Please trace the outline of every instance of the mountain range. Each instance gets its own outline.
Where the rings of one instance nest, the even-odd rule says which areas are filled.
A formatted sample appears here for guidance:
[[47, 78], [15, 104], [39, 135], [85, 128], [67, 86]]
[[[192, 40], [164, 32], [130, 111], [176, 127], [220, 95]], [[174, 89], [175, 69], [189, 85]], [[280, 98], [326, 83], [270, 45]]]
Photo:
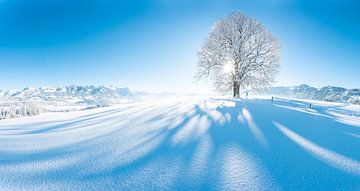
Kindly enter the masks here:
[[[126, 102], [133, 102], [156, 96], [172, 96], [172, 93], [159, 93], [157, 94], [139, 91], [133, 91], [126, 87], [121, 88], [112, 86], [95, 86], [91, 85], [89, 86], [72, 85], [68, 86], [62, 86], [44, 87], [36, 88], [28, 87], [21, 90], [0, 90], [0, 106], [5, 106], [9, 103], [15, 103], [33, 102], [40, 106], [84, 106], [100, 106]], [[278, 96], [290, 98], [307, 99], [336, 102], [349, 103], [356, 104], [360, 104], [360, 89], [348, 89], [341, 87], [328, 86], [320, 88], [316, 88], [305, 84], [304, 85], [285, 87], [270, 87], [261, 92], [251, 92], [255, 94]]]
[[328, 86], [320, 88], [316, 88], [305, 84], [297, 86], [283, 87], [269, 87], [264, 91], [260, 93], [255, 93], [258, 94], [277, 96], [285, 97], [289, 98], [308, 99], [324, 101], [337, 102], [356, 104], [360, 104], [360, 89], [347, 89], [342, 87]]
[[66, 107], [67, 111], [71, 107], [77, 107], [72, 110], [76, 110], [80, 108], [104, 106], [124, 102], [131, 102], [141, 100], [146, 97], [153, 96], [154, 94], [138, 91], [132, 91], [127, 87], [122, 88], [111, 86], [87, 86], [71, 85], [69, 86], [41, 87], [37, 88], [27, 87], [21, 90], [16, 90], [12, 89], [8, 90], [0, 90], [0, 107], [7, 107], [11, 104], [19, 106], [26, 102], [37, 103], [35, 104], [47, 110], [54, 110], [55, 108]]

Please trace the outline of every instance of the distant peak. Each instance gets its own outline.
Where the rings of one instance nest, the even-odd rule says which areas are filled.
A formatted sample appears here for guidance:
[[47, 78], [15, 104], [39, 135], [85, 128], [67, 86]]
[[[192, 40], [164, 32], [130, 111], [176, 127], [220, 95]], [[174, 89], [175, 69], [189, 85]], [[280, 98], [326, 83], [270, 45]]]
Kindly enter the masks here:
[[28, 87], [26, 87], [22, 90], [25, 91], [30, 90], [34, 90], [36, 89], [30, 86]]

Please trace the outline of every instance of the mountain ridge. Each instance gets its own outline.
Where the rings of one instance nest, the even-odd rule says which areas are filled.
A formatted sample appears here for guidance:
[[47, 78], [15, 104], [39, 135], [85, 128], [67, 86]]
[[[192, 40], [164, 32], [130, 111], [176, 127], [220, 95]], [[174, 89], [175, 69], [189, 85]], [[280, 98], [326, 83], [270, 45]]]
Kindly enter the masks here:
[[356, 104], [360, 104], [360, 89], [347, 89], [343, 87], [333, 86], [325, 86], [320, 88], [316, 88], [306, 84], [302, 84], [298, 86], [288, 86], [268, 87], [263, 91], [255, 94], [279, 96], [290, 98], [309, 99], [323, 101], [336, 102]]
[[[30, 87], [26, 87], [20, 90], [12, 89], [0, 90], [0, 102], [7, 102], [11, 101], [16, 102], [23, 102], [27, 101], [34, 102], [67, 102], [73, 104], [77, 103], [82, 104], [94, 105], [99, 104], [110, 104], [119, 102], [140, 100], [148, 96], [163, 95], [163, 94], [168, 96], [172, 93], [152, 93], [141, 91], [135, 91], [131, 90], [127, 87], [119, 87], [107, 85], [69, 85], [65, 86], [49, 86], [36, 88]], [[351, 89], [335, 86], [325, 86], [320, 88], [316, 88], [306, 84], [302, 84], [297, 86], [285, 86], [269, 87], [260, 92], [251, 92], [256, 95], [263, 95], [280, 96], [290, 98], [308, 99], [324, 101], [337, 102], [356, 104], [360, 104], [360, 89]]]

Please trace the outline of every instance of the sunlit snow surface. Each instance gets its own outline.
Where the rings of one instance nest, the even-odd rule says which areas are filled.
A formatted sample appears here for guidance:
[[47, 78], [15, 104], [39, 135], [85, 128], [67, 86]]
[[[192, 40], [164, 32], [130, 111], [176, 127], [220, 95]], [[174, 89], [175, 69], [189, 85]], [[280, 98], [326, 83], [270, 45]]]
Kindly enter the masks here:
[[255, 99], [243, 100], [200, 98], [181, 98], [177, 99], [127, 104], [118, 106], [66, 113], [46, 113], [39, 116], [0, 120], [0, 190], [188, 190], [360, 190], [360, 119], [355, 115], [358, 111], [356, 106], [345, 106], [337, 104], [312, 103], [312, 108], [307, 101], [277, 99], [272, 102], [267, 99]]

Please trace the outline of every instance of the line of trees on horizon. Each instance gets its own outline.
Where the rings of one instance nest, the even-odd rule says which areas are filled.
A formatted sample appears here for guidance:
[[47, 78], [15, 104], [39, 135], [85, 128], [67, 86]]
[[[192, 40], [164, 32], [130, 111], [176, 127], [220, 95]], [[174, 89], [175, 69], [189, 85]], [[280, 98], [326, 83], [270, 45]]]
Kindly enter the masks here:
[[5, 103], [1, 105], [4, 105], [0, 107], [0, 120], [3, 119], [12, 118], [16, 118], [24, 116], [33, 116], [38, 115], [40, 114], [40, 110], [36, 103], [32, 102], [23, 102], [19, 103]]

